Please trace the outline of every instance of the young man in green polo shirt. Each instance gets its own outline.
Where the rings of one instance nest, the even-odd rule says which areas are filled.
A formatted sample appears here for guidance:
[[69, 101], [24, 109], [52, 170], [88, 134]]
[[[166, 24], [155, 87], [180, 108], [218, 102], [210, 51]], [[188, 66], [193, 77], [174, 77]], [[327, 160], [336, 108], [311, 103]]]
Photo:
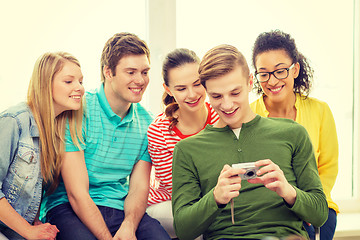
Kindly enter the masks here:
[[[328, 208], [319, 177], [310, 139], [302, 126], [289, 119], [262, 118], [251, 111], [248, 96], [252, 88], [253, 81], [245, 58], [235, 47], [228, 45], [220, 45], [207, 52], [200, 64], [199, 72], [201, 81], [206, 89], [212, 106], [221, 118], [215, 126], [208, 126], [200, 133], [177, 143], [174, 150], [173, 171], [173, 194], [172, 198], [175, 232], [180, 239], [193, 239], [202, 234], [205, 239], [261, 239], [267, 237], [285, 237], [293, 235], [308, 237], [303, 225], [303, 220], [319, 227], [326, 221]], [[231, 165], [240, 163], [253, 163], [257, 178], [242, 181], [240, 175], [247, 171], [243, 168], [232, 168]], [[294, 69], [290, 69], [288, 74], [293, 74]]]
[[102, 83], [98, 89], [86, 93], [86, 99], [85, 114], [83, 124], [83, 136], [84, 142], [80, 150], [67, 134], [66, 141], [66, 152], [62, 159], [61, 174], [62, 178], [58, 187], [53, 194], [45, 197], [42, 209], [46, 216], [47, 220], [57, 226], [60, 231], [56, 240], [129, 239], [171, 239], [156, 219], [151, 218], [145, 212], [148, 197], [151, 162], [147, 149], [147, 129], [153, 118], [151, 114], [139, 104], [149, 81], [149, 50], [146, 43], [133, 34], [127, 33], [118, 33], [108, 40], [102, 52], [101, 63]]

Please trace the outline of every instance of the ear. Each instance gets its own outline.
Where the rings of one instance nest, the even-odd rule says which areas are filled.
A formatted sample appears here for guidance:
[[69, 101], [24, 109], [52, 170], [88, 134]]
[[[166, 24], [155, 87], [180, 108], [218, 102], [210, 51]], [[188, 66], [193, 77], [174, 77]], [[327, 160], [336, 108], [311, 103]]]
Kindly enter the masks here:
[[297, 62], [294, 67], [294, 79], [298, 77], [300, 72], [300, 64]]
[[105, 65], [103, 69], [103, 73], [105, 77], [105, 79], [111, 79], [112, 75], [113, 77], [111, 69], [109, 67]]
[[173, 96], [169, 88], [168, 89], [168, 85], [167, 87], [165, 83], [163, 83], [163, 86], [165, 91], [168, 95]]
[[254, 77], [252, 73], [250, 73], [248, 81], [249, 85], [249, 92], [253, 89]]

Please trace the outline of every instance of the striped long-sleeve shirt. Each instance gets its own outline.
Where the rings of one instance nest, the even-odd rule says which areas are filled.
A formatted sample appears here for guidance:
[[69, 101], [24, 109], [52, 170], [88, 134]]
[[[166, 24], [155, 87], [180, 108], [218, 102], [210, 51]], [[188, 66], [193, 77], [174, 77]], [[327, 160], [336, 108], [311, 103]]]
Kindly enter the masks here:
[[[173, 152], [175, 144], [182, 139], [189, 137], [190, 135], [183, 135], [175, 125], [170, 133], [169, 128], [170, 122], [164, 113], [160, 113], [155, 119], [149, 127], [147, 134], [148, 136], [148, 148], [153, 164], [150, 191], [148, 201], [148, 205], [159, 203], [164, 201], [171, 200], [172, 190], [172, 164]], [[205, 103], [208, 110], [208, 115], [206, 123], [204, 127], [209, 124], [213, 125], [219, 118], [216, 112], [212, 108], [209, 103]]]

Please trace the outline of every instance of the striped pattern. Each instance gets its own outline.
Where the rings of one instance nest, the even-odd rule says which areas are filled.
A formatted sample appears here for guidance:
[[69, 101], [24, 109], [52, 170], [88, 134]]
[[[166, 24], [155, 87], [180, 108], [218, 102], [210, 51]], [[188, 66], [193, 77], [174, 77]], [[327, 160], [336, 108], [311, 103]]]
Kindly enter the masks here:
[[[148, 129], [148, 149], [153, 163], [152, 176], [149, 196], [148, 201], [148, 205], [159, 203], [164, 201], [171, 200], [172, 188], [172, 160], [174, 147], [176, 143], [182, 139], [189, 137], [190, 135], [183, 135], [175, 126], [171, 134], [169, 130], [170, 121], [166, 117], [164, 113], [158, 115]], [[220, 118], [208, 103], [205, 103], [208, 110], [208, 116], [207, 121], [204, 127], [208, 124], [212, 125]]]
[[[148, 151], [147, 128], [153, 120], [152, 115], [138, 103], [133, 103], [130, 108], [126, 116], [122, 119], [112, 111], [104, 92], [103, 86], [96, 91], [86, 93], [86, 118], [83, 127], [83, 134], [85, 145], [81, 146], [84, 151], [85, 160], [89, 178], [89, 193], [95, 204], [123, 210], [124, 201], [129, 189], [129, 177], [134, 165], [140, 160], [151, 162]], [[48, 209], [68, 201], [62, 180], [59, 186], [55, 193], [49, 196], [49, 204]], [[80, 151], [73, 143], [67, 131], [66, 144], [66, 152]]]

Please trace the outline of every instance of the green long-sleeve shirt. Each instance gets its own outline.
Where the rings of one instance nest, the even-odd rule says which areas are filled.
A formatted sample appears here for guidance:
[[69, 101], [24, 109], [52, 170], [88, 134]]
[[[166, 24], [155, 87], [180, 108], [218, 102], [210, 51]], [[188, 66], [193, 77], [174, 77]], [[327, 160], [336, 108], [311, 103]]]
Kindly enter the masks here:
[[[293, 234], [299, 234], [307, 237], [307, 233], [303, 228], [303, 220], [319, 227], [327, 220], [328, 208], [319, 177], [310, 139], [305, 129], [300, 125], [291, 120], [281, 119], [263, 118], [257, 115], [252, 121], [242, 124], [239, 140], [229, 127], [219, 128], [208, 126], [198, 134], [183, 140], [176, 144], [174, 151], [173, 164], [173, 191], [172, 200], [173, 204], [174, 224], [177, 236], [181, 239], [194, 239], [202, 233], [206, 239], [218, 239], [222, 238], [237, 239], [260, 239], [266, 236], [284, 237]], [[287, 205], [283, 199], [274, 192], [259, 184], [251, 184], [246, 181], [242, 181], [240, 195], [234, 199], [235, 209], [235, 225], [231, 221], [230, 203], [223, 208], [218, 208], [213, 195], [213, 189], [217, 183], [218, 177], [224, 165], [237, 163], [252, 162], [263, 159], [270, 159], [280, 167], [289, 183], [294, 186], [297, 194], [295, 204], [291, 207]]]

